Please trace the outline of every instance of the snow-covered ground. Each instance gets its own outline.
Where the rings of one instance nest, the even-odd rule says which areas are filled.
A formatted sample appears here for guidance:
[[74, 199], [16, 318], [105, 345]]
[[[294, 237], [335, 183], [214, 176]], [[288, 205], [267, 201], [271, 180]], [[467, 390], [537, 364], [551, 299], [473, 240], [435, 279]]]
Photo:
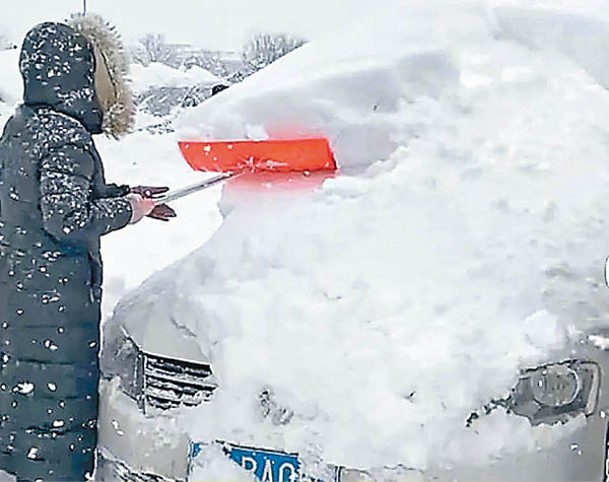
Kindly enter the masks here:
[[[309, 44], [257, 74], [210, 99], [179, 118], [180, 133], [157, 136], [138, 132], [119, 144], [99, 141], [110, 181], [181, 186], [202, 176], [187, 171], [176, 147], [177, 138], [251, 138], [324, 134], [330, 139], [342, 173], [315, 191], [247, 191], [228, 185], [221, 200], [218, 189], [184, 199], [175, 205], [180, 218], [167, 225], [149, 220], [108, 237], [104, 243], [107, 313], [120, 296], [156, 271], [173, 263], [123, 299], [110, 323], [121, 323], [151, 346], [173, 352], [168, 333], [172, 322], [197, 335], [201, 351], [209, 358], [221, 386], [213, 403], [177, 412], [178, 422], [195, 440], [219, 439], [298, 452], [306, 459], [363, 468], [402, 464], [422, 470], [460, 463], [485, 464], [502, 455], [546, 447], [582, 426], [581, 418], [563, 426], [531, 428], [527, 419], [496, 411], [471, 431], [463, 421], [490, 399], [505, 396], [521, 369], [546, 361], [588, 325], [601, 321], [609, 306], [602, 288], [602, 265], [609, 249], [606, 201], [609, 197], [609, 108], [607, 45], [609, 26], [599, 13], [609, 12], [608, 1], [572, 2], [501, 2], [501, 9], [492, 9], [486, 2], [386, 1], [358, 21]], [[275, 425], [260, 415], [256, 400], [264, 387], [272, 388], [277, 404], [294, 411], [289, 424]], [[206, 467], [217, 476], [219, 464], [205, 458]], [[559, 24], [567, 37], [548, 27]]]
[[136, 64], [132, 65], [130, 73], [133, 79], [132, 84], [134, 90], [138, 92], [142, 92], [152, 87], [186, 87], [201, 84], [214, 84], [223, 82], [223, 80], [200, 67], [194, 66], [186, 70], [176, 69], [163, 64], [154, 62], [147, 66]]

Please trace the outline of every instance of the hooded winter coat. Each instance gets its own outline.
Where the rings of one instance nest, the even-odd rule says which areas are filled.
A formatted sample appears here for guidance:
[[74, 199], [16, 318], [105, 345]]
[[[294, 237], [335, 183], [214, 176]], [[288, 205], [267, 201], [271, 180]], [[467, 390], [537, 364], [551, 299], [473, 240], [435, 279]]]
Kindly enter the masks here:
[[[107, 58], [82, 31], [77, 20], [73, 27], [57, 23], [44, 23], [33, 28], [26, 36], [21, 51], [20, 68], [24, 81], [24, 101], [6, 124], [0, 143], [0, 469], [16, 475], [19, 480], [78, 481], [93, 473], [97, 435], [99, 330], [102, 270], [99, 248], [101, 236], [129, 224], [132, 205], [123, 197], [130, 189], [106, 183], [102, 163], [91, 136], [100, 133], [112, 118], [108, 97], [96, 92], [96, 73], [109, 71], [108, 65], [98, 65]], [[112, 106], [117, 112], [122, 104], [116, 102]], [[115, 89], [114, 81], [105, 85]]]

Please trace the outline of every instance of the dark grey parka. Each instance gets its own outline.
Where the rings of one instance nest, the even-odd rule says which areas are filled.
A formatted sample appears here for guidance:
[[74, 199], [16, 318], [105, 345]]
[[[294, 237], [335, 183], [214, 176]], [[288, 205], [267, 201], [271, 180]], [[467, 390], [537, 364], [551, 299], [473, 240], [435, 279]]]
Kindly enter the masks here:
[[44, 23], [31, 30], [24, 39], [19, 66], [24, 80], [24, 102], [6, 124], [0, 143], [0, 468], [25, 480], [71, 481], [84, 480], [85, 474], [93, 471], [98, 403], [98, 358], [102, 265], [99, 249], [101, 236], [129, 224], [132, 206], [125, 197], [129, 188], [105, 183], [102, 163], [91, 136], [102, 132], [103, 114], [95, 90], [94, 78], [96, 59], [92, 44], [74, 29], [64, 24]]

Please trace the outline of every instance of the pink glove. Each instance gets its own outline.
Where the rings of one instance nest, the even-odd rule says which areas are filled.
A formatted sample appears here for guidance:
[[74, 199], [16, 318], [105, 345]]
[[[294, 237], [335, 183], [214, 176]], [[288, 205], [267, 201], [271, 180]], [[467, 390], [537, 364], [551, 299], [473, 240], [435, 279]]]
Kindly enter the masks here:
[[125, 197], [131, 204], [132, 210], [132, 214], [130, 224], [134, 224], [138, 222], [146, 216], [152, 212], [156, 205], [156, 203], [154, 199], [144, 197], [138, 194], [129, 194]]

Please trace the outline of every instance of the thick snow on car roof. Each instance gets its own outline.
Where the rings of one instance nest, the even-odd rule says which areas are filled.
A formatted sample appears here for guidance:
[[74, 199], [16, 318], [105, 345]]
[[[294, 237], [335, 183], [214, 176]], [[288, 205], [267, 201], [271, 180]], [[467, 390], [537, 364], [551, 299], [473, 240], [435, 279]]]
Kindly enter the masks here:
[[[181, 120], [183, 138], [234, 138], [323, 134], [330, 139], [343, 173], [313, 192], [244, 193], [227, 186], [221, 205], [226, 218], [210, 240], [189, 256], [153, 277], [119, 306], [112, 323], [123, 323], [132, 335], [157, 349], [172, 351], [166, 328], [170, 322], [195, 335], [221, 384], [214, 402], [183, 412], [181, 422], [196, 440], [222, 439], [257, 446], [280, 448], [356, 468], [400, 464], [421, 469], [460, 461], [481, 463], [511, 451], [534, 450], [570, 433], [581, 420], [563, 426], [530, 428], [528, 420], [496, 411], [471, 430], [464, 425], [469, 413], [491, 399], [505, 396], [521, 369], [544, 361], [609, 308], [600, 284], [607, 237], [606, 200], [609, 194], [609, 95], [590, 74], [552, 48], [535, 50], [497, 34], [497, 23], [478, 2], [449, 6], [443, 2], [408, 3], [401, 8], [388, 1], [386, 10], [371, 12], [361, 22], [307, 46], [199, 106]], [[294, 412], [288, 424], [276, 425], [262, 416], [257, 404], [260, 392], [270, 386], [277, 404]]]

